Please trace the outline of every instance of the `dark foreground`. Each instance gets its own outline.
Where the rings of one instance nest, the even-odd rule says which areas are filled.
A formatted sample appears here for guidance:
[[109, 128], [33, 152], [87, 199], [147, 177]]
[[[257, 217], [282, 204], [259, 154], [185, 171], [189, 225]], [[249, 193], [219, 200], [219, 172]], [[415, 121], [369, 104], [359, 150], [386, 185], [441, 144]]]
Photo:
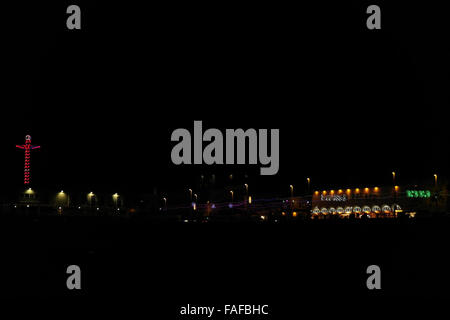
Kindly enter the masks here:
[[[395, 219], [371, 220], [304, 221], [284, 224], [226, 223], [193, 224], [185, 223], [160, 223], [136, 219], [73, 217], [22, 218], [2, 218], [0, 225], [2, 259], [1, 264], [3, 281], [0, 289], [2, 296], [22, 299], [55, 298], [99, 303], [116, 301], [122, 304], [143, 301], [153, 314], [167, 315], [168, 320], [177, 318], [178, 306], [187, 304], [214, 305], [240, 303], [270, 304], [275, 320], [290, 315], [300, 315], [308, 308], [319, 308], [330, 303], [340, 305], [341, 311], [355, 303], [365, 305], [408, 304], [412, 301], [436, 300], [450, 296], [448, 289], [450, 283], [448, 254], [450, 218], [436, 218], [399, 220]], [[76, 292], [66, 289], [66, 267], [72, 264], [79, 265], [82, 271], [82, 290]], [[369, 291], [366, 286], [366, 267], [373, 264], [379, 265], [382, 272], [382, 291]]]

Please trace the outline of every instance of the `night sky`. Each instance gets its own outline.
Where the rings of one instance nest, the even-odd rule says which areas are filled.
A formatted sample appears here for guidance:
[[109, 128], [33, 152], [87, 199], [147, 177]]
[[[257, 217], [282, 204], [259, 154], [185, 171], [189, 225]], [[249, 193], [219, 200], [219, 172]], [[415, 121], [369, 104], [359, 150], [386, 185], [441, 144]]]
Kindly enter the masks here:
[[[312, 177], [313, 187], [379, 185], [390, 183], [393, 169], [398, 173], [399, 184], [429, 179], [435, 171], [442, 177], [448, 174], [448, 119], [444, 112], [448, 107], [449, 66], [444, 11], [430, 5], [429, 9], [406, 2], [395, 5], [377, 2], [382, 8], [382, 30], [366, 30], [366, 8], [369, 2], [353, 1], [341, 5], [331, 1], [300, 5], [256, 2], [246, 5], [225, 2], [155, 5], [126, 2], [77, 1], [82, 11], [82, 30], [66, 30], [66, 2], [54, 4], [20, 3], [1, 11], [10, 31], [4, 40], [2, 107], [3, 122], [0, 139], [2, 153], [0, 171], [2, 192], [21, 187], [23, 155], [14, 145], [23, 143], [25, 134], [32, 134], [33, 142], [43, 147], [32, 155], [32, 179], [37, 187], [50, 189], [97, 190], [127, 192], [151, 192], [155, 186], [169, 193], [186, 188], [201, 174], [216, 174], [219, 181], [233, 172], [239, 181], [249, 181], [255, 189], [271, 191], [288, 190], [289, 183], [304, 187], [306, 177]], [[280, 128], [280, 170], [276, 176], [259, 176], [259, 166], [175, 166], [170, 162], [171, 132], [177, 128], [193, 129], [193, 120], [203, 120], [203, 128]]]
[[[309, 313], [361, 314], [355, 306], [380, 313], [396, 307], [403, 312], [427, 302], [438, 303], [437, 296], [448, 296], [450, 264], [444, 253], [448, 252], [448, 204], [449, 150], [448, 116], [450, 79], [448, 13], [440, 2], [384, 1], [238, 2], [220, 1], [196, 2], [127, 1], [63, 0], [2, 3], [1, 8], [3, 62], [1, 66], [0, 187], [1, 296], [34, 297], [31, 301], [51, 301], [50, 311], [66, 296], [79, 311], [84, 301], [103, 312], [125, 306], [128, 318], [141, 304], [154, 319], [176, 318], [180, 304], [269, 303], [271, 312], [267, 319], [291, 319]], [[280, 129], [280, 169], [276, 176], [260, 176], [260, 166], [192, 165], [176, 166], [171, 163], [171, 133], [179, 127], [193, 131], [194, 120], [203, 120], [203, 129]], [[408, 199], [382, 191], [382, 197], [369, 198], [395, 206], [397, 199], [405, 211], [395, 210], [396, 219], [333, 219], [309, 219], [309, 210], [318, 202], [278, 201], [289, 196], [290, 185], [294, 185], [294, 196], [304, 196], [307, 176], [311, 178], [311, 190], [358, 188], [391, 185], [394, 170], [397, 185], [421, 184], [434, 193], [432, 199]], [[41, 148], [32, 152], [32, 186], [38, 193], [39, 206], [31, 199], [18, 200], [23, 187], [23, 151], [16, 148], [28, 133]], [[66, 8], [73, 3], [81, 6], [81, 30], [66, 30]], [[366, 8], [375, 3], [381, 7], [381, 30], [366, 30]], [[67, 290], [68, 265], [78, 265], [82, 270], [82, 290]], [[367, 267], [375, 265], [382, 269], [382, 290], [369, 290]], [[218, 178], [215, 188], [199, 188], [200, 175], [208, 179], [213, 173]], [[188, 187], [200, 196], [197, 205], [188, 208]], [[62, 190], [70, 205], [47, 201]], [[244, 183], [255, 202], [243, 205]], [[86, 203], [86, 193], [95, 192], [95, 207]], [[439, 188], [431, 189], [435, 172], [439, 177]], [[115, 192], [125, 203], [110, 203]], [[204, 203], [208, 200], [217, 207], [209, 212]]]

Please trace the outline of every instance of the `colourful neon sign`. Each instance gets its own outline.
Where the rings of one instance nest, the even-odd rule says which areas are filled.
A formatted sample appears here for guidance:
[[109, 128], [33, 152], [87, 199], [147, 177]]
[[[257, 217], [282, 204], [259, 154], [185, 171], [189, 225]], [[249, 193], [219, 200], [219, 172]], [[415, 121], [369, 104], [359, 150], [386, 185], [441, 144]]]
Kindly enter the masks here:
[[428, 190], [406, 190], [406, 196], [409, 198], [430, 198], [431, 196], [431, 192]]

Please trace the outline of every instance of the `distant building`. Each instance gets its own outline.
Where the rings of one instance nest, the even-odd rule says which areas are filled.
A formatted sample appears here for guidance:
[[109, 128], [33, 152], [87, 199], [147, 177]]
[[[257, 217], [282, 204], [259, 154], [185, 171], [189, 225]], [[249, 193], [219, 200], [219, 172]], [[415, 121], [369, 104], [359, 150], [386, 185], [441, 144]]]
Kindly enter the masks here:
[[311, 212], [313, 216], [320, 216], [336, 215], [342, 217], [360, 217], [364, 216], [373, 218], [378, 217], [395, 217], [403, 214], [413, 217], [418, 213], [422, 213], [445, 212], [447, 204], [447, 198], [442, 191], [435, 188], [429, 188], [417, 186], [390, 186], [392, 187], [352, 188], [314, 191], [312, 198], [312, 203]]

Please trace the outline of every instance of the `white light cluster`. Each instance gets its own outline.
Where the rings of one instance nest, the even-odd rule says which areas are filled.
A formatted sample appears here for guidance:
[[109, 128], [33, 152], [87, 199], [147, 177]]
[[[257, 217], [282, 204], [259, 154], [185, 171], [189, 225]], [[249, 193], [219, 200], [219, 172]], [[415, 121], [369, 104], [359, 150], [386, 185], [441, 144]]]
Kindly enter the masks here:
[[320, 198], [321, 201], [337, 201], [341, 202], [343, 201], [347, 201], [347, 197], [344, 193], [344, 195], [324, 195], [322, 194]]
[[376, 205], [371, 207], [367, 205], [363, 206], [362, 208], [358, 206], [348, 206], [344, 208], [340, 207], [335, 208], [333, 207], [328, 208], [324, 207], [320, 208], [316, 206], [312, 211], [313, 214], [317, 214], [321, 213], [324, 214], [328, 214], [328, 213], [332, 214], [339, 213], [337, 214], [363, 213], [368, 213], [393, 212], [396, 210], [401, 210], [401, 207], [397, 204], [395, 204], [391, 206], [387, 205], [383, 205], [380, 209], [380, 206]]

